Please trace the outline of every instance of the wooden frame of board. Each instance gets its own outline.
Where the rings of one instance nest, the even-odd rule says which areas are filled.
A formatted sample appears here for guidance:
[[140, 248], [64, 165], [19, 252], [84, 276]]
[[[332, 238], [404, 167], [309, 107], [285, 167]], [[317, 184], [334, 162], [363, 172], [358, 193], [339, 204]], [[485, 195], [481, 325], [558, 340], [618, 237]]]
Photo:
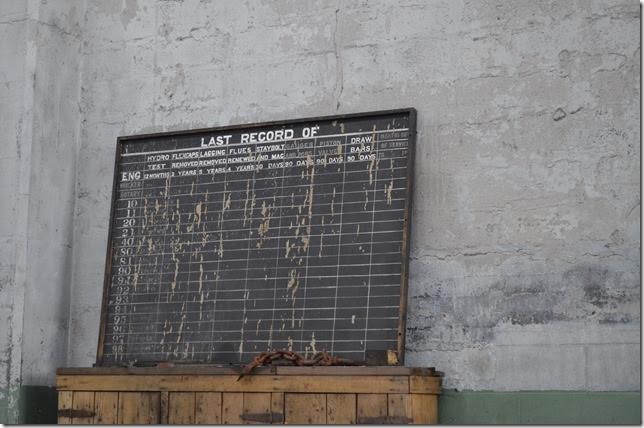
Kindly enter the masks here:
[[[154, 137], [182, 136], [199, 133], [229, 131], [271, 126], [289, 125], [320, 120], [340, 120], [367, 117], [375, 117], [401, 113], [409, 114], [409, 153], [407, 161], [406, 191], [402, 237], [400, 299], [396, 357], [388, 363], [395, 365], [403, 365], [404, 359], [409, 269], [409, 244], [411, 233], [411, 223], [410, 219], [412, 206], [414, 154], [416, 139], [416, 110], [412, 108], [405, 108], [361, 113], [301, 118], [292, 120], [284, 120], [228, 126], [196, 129], [184, 131], [174, 131], [158, 133], [132, 135], [118, 137], [114, 165], [114, 174], [110, 210], [110, 224], [107, 245], [99, 334], [97, 349], [96, 366], [102, 366], [103, 352], [106, 330], [107, 311], [111, 270], [113, 231], [112, 221], [115, 213], [115, 203], [117, 198], [118, 170], [119, 160], [121, 156], [123, 143]], [[203, 364], [198, 361], [193, 364]]]

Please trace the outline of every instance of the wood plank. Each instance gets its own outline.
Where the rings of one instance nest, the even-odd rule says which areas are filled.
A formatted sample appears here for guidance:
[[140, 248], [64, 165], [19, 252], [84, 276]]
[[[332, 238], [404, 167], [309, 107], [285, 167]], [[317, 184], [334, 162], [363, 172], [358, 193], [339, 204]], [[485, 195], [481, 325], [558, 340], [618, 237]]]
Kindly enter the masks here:
[[[267, 367], [259, 367], [253, 370], [253, 376], [260, 375], [315, 375], [319, 376], [334, 375], [358, 375], [383, 376], [436, 375], [436, 370], [432, 367], [375, 366], [271, 366]], [[190, 365], [188, 366], [164, 367], [103, 367], [81, 368], [60, 368], [56, 370], [56, 375], [192, 375], [239, 375], [241, 369], [236, 367], [218, 367], [199, 365]]]
[[60, 375], [58, 379], [58, 390], [93, 391], [156, 391], [165, 390], [169, 391], [246, 392], [287, 392], [320, 393], [328, 392], [339, 393], [409, 393], [409, 376], [342, 376], [338, 375], [326, 376], [278, 376], [274, 375], [258, 376], [247, 376], [238, 381], [238, 376], [224, 375], [172, 375], [160, 376], [144, 375], [138, 376], [116, 375], [95, 375], [73, 376]]
[[438, 418], [437, 400], [438, 396], [433, 394], [411, 394], [412, 412], [413, 424], [437, 424]]
[[442, 380], [440, 377], [432, 376], [409, 376], [410, 389], [410, 393], [441, 394], [441, 386]]
[[357, 423], [366, 423], [373, 424], [377, 422], [373, 422], [368, 418], [383, 418], [387, 416], [387, 394], [357, 394]]
[[274, 423], [284, 423], [284, 393], [278, 392], [280, 393], [271, 393], [271, 410], [273, 414], [282, 416], [280, 421], [274, 421]]
[[260, 415], [265, 415], [270, 422], [271, 404], [272, 398], [270, 393], [243, 393], [243, 407], [242, 420], [247, 424], [254, 424], [261, 423], [256, 419]]
[[118, 420], [118, 392], [95, 392], [95, 401], [94, 408], [96, 413], [93, 419], [93, 424], [116, 424]]
[[[189, 375], [193, 374], [238, 375], [241, 373], [241, 368], [228, 366], [224, 367], [218, 367], [210, 365], [205, 366], [203, 365], [180, 365], [173, 367], [100, 367], [59, 368], [55, 371], [57, 375]], [[252, 371], [254, 375], [263, 373], [272, 374], [276, 373], [276, 367], [259, 367]]]
[[168, 424], [169, 397], [169, 392], [167, 391], [161, 391], [160, 394], [160, 417], [159, 415], [160, 424]]
[[195, 392], [170, 392], [168, 399], [168, 424], [194, 424], [195, 420]]
[[73, 409], [87, 412], [92, 416], [80, 417], [73, 417], [72, 424], [90, 424], [93, 422], [94, 404], [94, 392], [74, 392], [73, 397]]
[[414, 374], [428, 374], [433, 372], [433, 369], [396, 366], [304, 366], [276, 366], [276, 375], [294, 375], [317, 376], [331, 376], [335, 375], [348, 376], [408, 376]]
[[326, 424], [326, 394], [304, 393], [285, 393], [285, 424]]
[[222, 394], [222, 424], [243, 424], [243, 420], [241, 419], [241, 415], [243, 412], [243, 393], [239, 393], [235, 392], [227, 393], [227, 392]]
[[141, 424], [158, 424], [160, 419], [160, 393], [156, 392], [151, 392], [145, 394], [143, 406], [142, 405], [143, 410], [141, 413]]
[[409, 418], [410, 422], [412, 419], [411, 400], [409, 394], [388, 394], [388, 416], [396, 418]]
[[327, 402], [327, 424], [356, 424], [356, 394], [326, 394]]
[[218, 392], [197, 392], [195, 396], [195, 424], [221, 424], [222, 400], [222, 393]]
[[120, 392], [118, 400], [118, 424], [134, 424], [137, 418], [136, 419], [137, 402], [140, 398], [141, 393], [124, 392]]
[[[58, 410], [71, 410], [73, 402], [73, 391], [59, 391], [58, 394]], [[58, 424], [71, 424], [72, 422], [71, 418], [66, 416], [58, 416]]]
[[156, 392], [119, 392], [118, 424], [158, 424], [160, 417], [160, 393]]

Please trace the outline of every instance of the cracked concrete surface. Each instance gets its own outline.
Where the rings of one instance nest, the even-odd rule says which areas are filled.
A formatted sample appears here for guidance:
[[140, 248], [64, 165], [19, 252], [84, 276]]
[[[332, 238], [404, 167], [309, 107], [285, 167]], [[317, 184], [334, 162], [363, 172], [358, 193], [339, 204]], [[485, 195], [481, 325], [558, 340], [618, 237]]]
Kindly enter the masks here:
[[[639, 140], [640, 10], [636, 1], [391, 1], [161, 1], [152, 0], [27, 2], [38, 14], [16, 11], [22, 2], [13, 0], [0, 5], [0, 35], [32, 48], [26, 52], [3, 44], [2, 52], [10, 61], [0, 61], [0, 90], [17, 104], [0, 104], [0, 130], [17, 145], [6, 144], [0, 157], [3, 200], [19, 202], [2, 208], [0, 278], [0, 315], [14, 320], [20, 317], [21, 302], [34, 302], [14, 330], [2, 330], [0, 368], [20, 378], [20, 340], [25, 339], [22, 354], [39, 351], [38, 342], [44, 337], [69, 337], [69, 346], [55, 349], [42, 369], [23, 361], [22, 371], [38, 382], [52, 382], [54, 365], [89, 366], [95, 359], [116, 136], [122, 135], [414, 106], [419, 114], [411, 249], [407, 365], [432, 365], [445, 372], [445, 387], [481, 390], [639, 390], [640, 258]], [[41, 318], [29, 319], [50, 301], [24, 292], [32, 282], [14, 273], [25, 269], [38, 284], [70, 299], [61, 326], [37, 330]], [[40, 231], [60, 229], [44, 242], [40, 234], [25, 234], [61, 208], [51, 202], [61, 194], [71, 214], [46, 221]], [[27, 264], [19, 245], [30, 246], [46, 265]], [[31, 93], [29, 88], [50, 72], [66, 84], [58, 87], [55, 79]], [[59, 269], [62, 273], [49, 282], [46, 275]], [[20, 161], [32, 175], [26, 174], [18, 174]], [[48, 319], [60, 320], [61, 315], [53, 310]], [[23, 208], [33, 213], [25, 221]]]

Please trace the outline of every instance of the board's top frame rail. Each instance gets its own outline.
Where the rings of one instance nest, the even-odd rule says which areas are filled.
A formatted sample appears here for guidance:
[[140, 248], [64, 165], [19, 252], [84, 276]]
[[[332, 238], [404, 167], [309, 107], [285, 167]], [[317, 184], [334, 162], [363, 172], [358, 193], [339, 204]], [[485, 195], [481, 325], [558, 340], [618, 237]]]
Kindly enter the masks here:
[[151, 138], [167, 137], [189, 135], [210, 132], [230, 131], [235, 130], [259, 128], [273, 126], [289, 125], [317, 121], [342, 120], [355, 119], [365, 117], [372, 117], [385, 116], [399, 114], [409, 114], [411, 119], [415, 122], [417, 112], [415, 108], [405, 108], [367, 112], [353, 113], [325, 116], [319, 116], [293, 119], [269, 121], [257, 123], [251, 123], [202, 128], [187, 130], [165, 131], [156, 133], [136, 134], [121, 136], [117, 137], [117, 143], [129, 142]]

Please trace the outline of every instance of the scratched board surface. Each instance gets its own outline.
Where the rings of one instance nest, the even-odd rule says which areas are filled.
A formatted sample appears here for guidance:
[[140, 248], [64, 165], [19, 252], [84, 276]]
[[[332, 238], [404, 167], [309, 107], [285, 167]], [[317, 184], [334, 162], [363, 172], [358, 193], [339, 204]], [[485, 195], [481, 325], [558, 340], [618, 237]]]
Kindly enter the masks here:
[[309, 357], [322, 350], [354, 360], [364, 360], [370, 352], [400, 351], [399, 329], [405, 325], [401, 310], [406, 298], [406, 264], [411, 160], [415, 130], [414, 110], [385, 112], [145, 136], [119, 138], [98, 360], [99, 365], [131, 364], [135, 362], [246, 363], [263, 350], [289, 349]]

